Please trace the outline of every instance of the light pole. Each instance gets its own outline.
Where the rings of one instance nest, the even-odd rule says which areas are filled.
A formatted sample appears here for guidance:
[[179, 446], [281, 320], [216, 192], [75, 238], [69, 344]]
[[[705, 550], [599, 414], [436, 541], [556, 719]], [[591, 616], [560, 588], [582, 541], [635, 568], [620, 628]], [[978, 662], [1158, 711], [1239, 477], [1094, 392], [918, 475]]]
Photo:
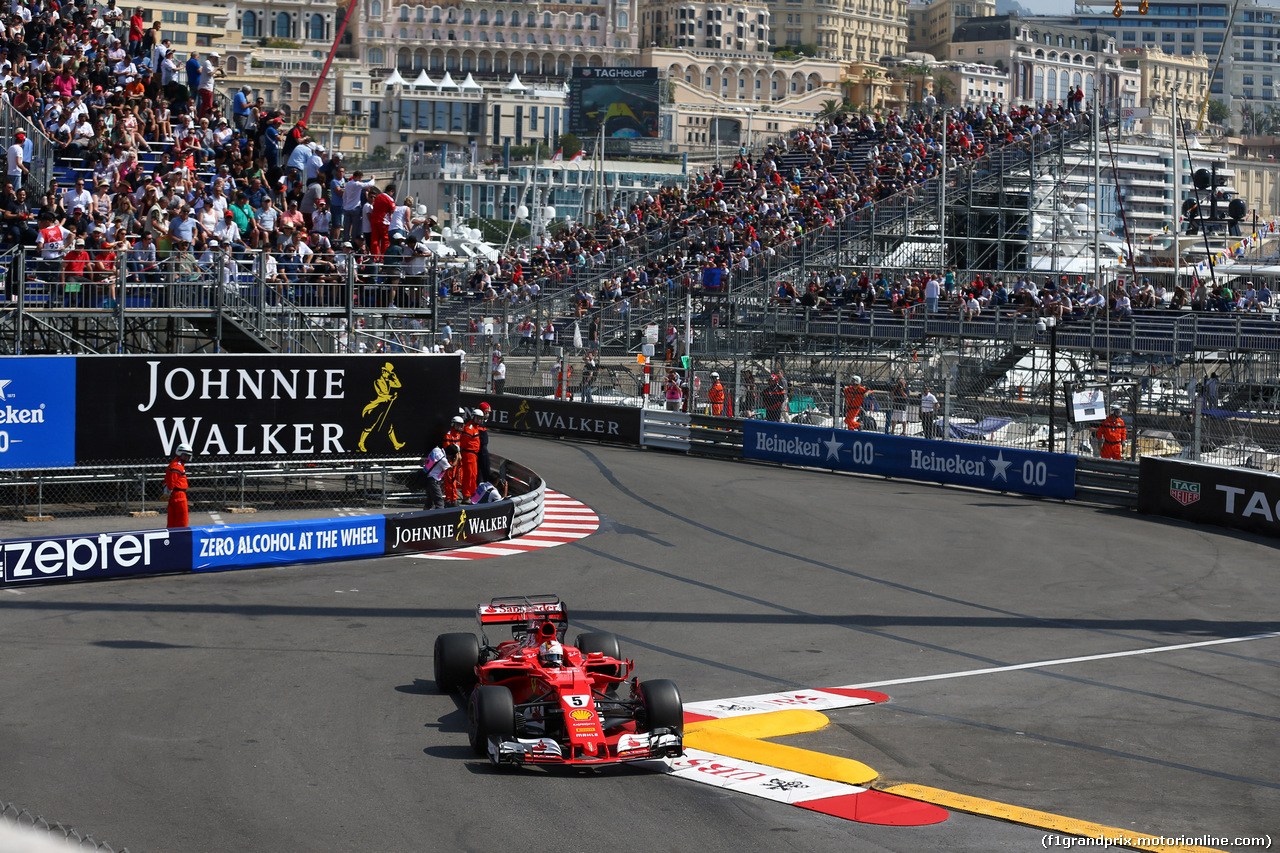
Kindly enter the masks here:
[[1053, 316], [1047, 316], [1039, 319], [1036, 324], [1036, 333], [1043, 334], [1047, 331], [1049, 335], [1050, 349], [1050, 378], [1048, 423], [1049, 431], [1049, 453], [1055, 452], [1055, 430], [1056, 382], [1057, 318]]

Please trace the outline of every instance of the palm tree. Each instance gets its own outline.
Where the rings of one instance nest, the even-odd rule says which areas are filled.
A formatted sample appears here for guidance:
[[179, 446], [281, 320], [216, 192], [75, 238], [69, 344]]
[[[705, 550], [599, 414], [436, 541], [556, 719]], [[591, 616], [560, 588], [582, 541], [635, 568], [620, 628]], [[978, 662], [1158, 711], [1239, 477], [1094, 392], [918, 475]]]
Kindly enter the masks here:
[[939, 103], [944, 104], [950, 103], [950, 96], [956, 93], [956, 87], [954, 83], [950, 78], [944, 76], [934, 77], [934, 84], [933, 89]]
[[872, 68], [865, 68], [862, 74], [862, 81], [866, 88], [867, 107], [873, 107], [874, 96], [879, 79], [879, 70]]
[[819, 118], [826, 119], [833, 119], [838, 117], [843, 108], [843, 100], [831, 99], [823, 102], [821, 110], [818, 115]]

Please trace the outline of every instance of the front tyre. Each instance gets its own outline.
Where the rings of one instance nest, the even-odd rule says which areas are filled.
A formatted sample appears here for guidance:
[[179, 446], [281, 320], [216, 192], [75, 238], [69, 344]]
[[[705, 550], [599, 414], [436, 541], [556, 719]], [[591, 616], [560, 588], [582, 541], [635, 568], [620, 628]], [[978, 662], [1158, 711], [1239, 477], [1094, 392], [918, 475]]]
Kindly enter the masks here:
[[[598, 652], [610, 658], [617, 660], [621, 659], [620, 648], [616, 635], [605, 632], [579, 633], [575, 644], [581, 653], [584, 659], [592, 652]], [[621, 677], [623, 668], [619, 665], [596, 665], [587, 667], [589, 672], [597, 672], [614, 677]]]
[[641, 683], [639, 687], [644, 719], [639, 730], [650, 732], [659, 729], [666, 729], [682, 737], [684, 720], [681, 697], [677, 687], [673, 681], [665, 679], [656, 679]]
[[480, 651], [479, 642], [475, 635], [470, 633], [445, 633], [436, 638], [434, 649], [434, 677], [438, 688], [441, 692], [448, 693], [458, 690], [469, 691], [477, 682], [476, 668], [480, 661]]
[[479, 756], [487, 755], [490, 737], [511, 738], [515, 733], [515, 708], [512, 694], [507, 687], [499, 685], [479, 685], [472, 691], [468, 704], [468, 736], [473, 752]]

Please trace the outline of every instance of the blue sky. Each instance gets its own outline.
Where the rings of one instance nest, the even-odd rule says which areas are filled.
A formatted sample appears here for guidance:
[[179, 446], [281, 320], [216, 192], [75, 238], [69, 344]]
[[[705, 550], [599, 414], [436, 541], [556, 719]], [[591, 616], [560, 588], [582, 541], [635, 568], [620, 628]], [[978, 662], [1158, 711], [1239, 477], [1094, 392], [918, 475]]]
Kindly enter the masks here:
[[1022, 6], [1028, 9], [1035, 14], [1053, 14], [1057, 15], [1074, 13], [1074, 0], [1019, 0]]

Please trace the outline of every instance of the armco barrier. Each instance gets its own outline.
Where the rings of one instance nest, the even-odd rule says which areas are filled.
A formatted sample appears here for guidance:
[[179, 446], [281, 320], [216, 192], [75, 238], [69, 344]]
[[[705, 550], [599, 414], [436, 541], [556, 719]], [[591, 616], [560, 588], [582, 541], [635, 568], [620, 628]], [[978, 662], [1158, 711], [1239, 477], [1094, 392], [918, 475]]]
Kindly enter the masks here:
[[542, 523], [545, 484], [537, 474], [523, 465], [497, 457], [515, 494], [505, 501], [427, 511], [263, 523], [43, 537], [0, 542], [0, 586], [87, 580], [139, 575], [218, 571], [308, 562], [343, 560], [456, 548], [499, 541], [526, 534]]
[[1067, 499], [1075, 498], [1076, 456], [945, 441], [761, 421], [744, 422], [743, 454], [745, 458], [891, 477], [918, 480]]
[[1181, 520], [1240, 529], [1273, 537], [1280, 537], [1280, 476], [1244, 470], [1155, 457], [1142, 457], [1140, 463], [1138, 510], [1144, 513], [1161, 515]]
[[660, 410], [646, 410], [643, 414], [643, 431], [641, 441], [642, 446], [671, 450], [688, 452], [691, 447], [690, 417], [683, 413]]
[[508, 460], [506, 464], [506, 474], [509, 483], [514, 480], [521, 484], [523, 494], [513, 494], [511, 500], [514, 507], [514, 515], [511, 525], [511, 538], [525, 535], [538, 527], [544, 519], [544, 506], [545, 484], [537, 474], [524, 466]]

